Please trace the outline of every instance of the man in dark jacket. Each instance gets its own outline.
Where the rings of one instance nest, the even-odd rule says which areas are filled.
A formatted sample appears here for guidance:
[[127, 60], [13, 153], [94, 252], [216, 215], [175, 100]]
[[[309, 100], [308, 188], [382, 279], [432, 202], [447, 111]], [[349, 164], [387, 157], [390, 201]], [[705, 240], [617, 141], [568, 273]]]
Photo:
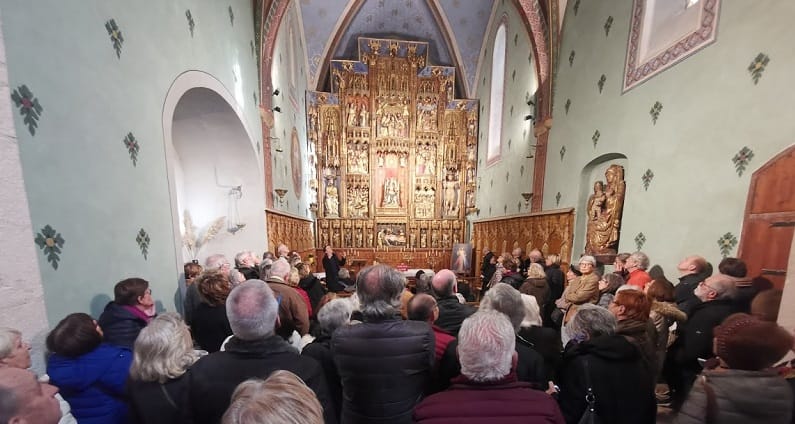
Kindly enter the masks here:
[[672, 407], [675, 411], [682, 405], [696, 377], [701, 372], [702, 366], [698, 363], [699, 359], [710, 359], [713, 355], [713, 329], [732, 313], [735, 284], [734, 278], [718, 273], [699, 283], [694, 292], [701, 302], [692, 308], [687, 320], [678, 331], [679, 336], [674, 344], [669, 347], [665, 360], [663, 372], [671, 390]]
[[454, 273], [448, 269], [443, 269], [434, 275], [432, 281], [433, 294], [437, 299], [439, 310], [439, 316], [435, 323], [439, 327], [456, 337], [463, 320], [475, 312], [474, 308], [465, 304], [461, 304], [455, 294], [457, 291], [457, 279]]
[[365, 423], [411, 423], [413, 410], [430, 384], [434, 360], [434, 335], [428, 323], [415, 321], [401, 321], [399, 313], [399, 300], [405, 285], [405, 277], [398, 271], [385, 265], [377, 265], [363, 269], [357, 279], [357, 292], [364, 323], [338, 328], [332, 336], [331, 350], [342, 381], [343, 399], [341, 421], [348, 424]]
[[695, 296], [694, 292], [699, 283], [709, 276], [704, 274], [707, 267], [707, 262], [702, 256], [693, 255], [685, 258], [676, 266], [680, 274], [679, 281], [675, 288], [674, 295], [677, 306], [681, 311], [689, 315], [694, 306], [702, 302]]
[[421, 402], [414, 411], [414, 420], [419, 423], [434, 422], [478, 423], [494, 421], [507, 422], [508, 417], [514, 422], [540, 422], [561, 424], [565, 422], [555, 401], [546, 393], [532, 389], [528, 383], [518, 381], [512, 367], [516, 357], [514, 328], [506, 316], [495, 311], [480, 311], [465, 320], [459, 333], [458, 355], [461, 365], [461, 375], [453, 380], [453, 385], [446, 391], [432, 395]]
[[346, 264], [346, 255], [344, 252], [341, 259], [338, 258], [331, 246], [325, 246], [325, 253], [322, 260], [323, 268], [326, 276], [325, 279], [327, 289], [332, 292], [344, 291], [345, 286], [339, 283], [339, 274], [340, 268]]
[[302, 356], [274, 332], [278, 314], [278, 304], [273, 291], [262, 280], [249, 280], [235, 288], [229, 295], [226, 305], [229, 322], [234, 335], [227, 343], [224, 351], [213, 353], [202, 358], [193, 365], [189, 373], [189, 405], [186, 422], [217, 424], [228, 407], [233, 392], [238, 384], [250, 378], [265, 378], [275, 370], [286, 370], [298, 375], [317, 396], [324, 411], [324, 422], [337, 423], [337, 417], [322, 368], [314, 359]]

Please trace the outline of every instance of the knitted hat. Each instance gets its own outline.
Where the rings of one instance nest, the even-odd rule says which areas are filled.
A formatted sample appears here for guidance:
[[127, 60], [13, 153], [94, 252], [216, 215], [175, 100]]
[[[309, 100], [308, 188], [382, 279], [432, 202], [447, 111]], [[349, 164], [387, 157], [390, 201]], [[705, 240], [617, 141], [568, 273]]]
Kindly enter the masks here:
[[793, 346], [793, 338], [785, 329], [772, 322], [763, 321], [753, 316], [742, 313], [737, 313], [726, 318], [721, 325], [715, 327], [714, 332], [716, 353], [731, 369], [749, 370], [753, 371], [765, 369], [773, 365], [785, 355]]

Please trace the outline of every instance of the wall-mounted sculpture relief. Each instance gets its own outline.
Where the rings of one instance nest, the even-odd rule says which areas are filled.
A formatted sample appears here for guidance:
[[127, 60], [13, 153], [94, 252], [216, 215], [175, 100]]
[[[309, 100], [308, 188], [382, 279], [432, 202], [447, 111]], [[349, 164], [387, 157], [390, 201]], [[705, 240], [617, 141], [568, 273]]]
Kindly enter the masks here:
[[605, 171], [605, 182], [597, 181], [594, 185], [594, 192], [589, 198], [586, 210], [588, 217], [585, 252], [589, 254], [599, 256], [616, 254], [620, 236], [620, 232], [626, 186], [624, 179], [624, 168], [619, 165], [612, 165]]
[[[323, 209], [318, 218], [318, 241], [326, 241], [342, 248], [377, 247], [443, 248], [466, 239], [465, 211], [475, 207], [478, 105], [476, 100], [454, 99], [455, 67], [427, 66], [428, 43], [420, 42], [359, 38], [359, 60], [332, 60], [330, 64], [331, 92], [307, 92], [307, 123], [310, 151], [316, 152], [316, 172], [323, 182], [320, 186], [318, 202]], [[336, 220], [342, 221], [341, 227], [333, 225]]]

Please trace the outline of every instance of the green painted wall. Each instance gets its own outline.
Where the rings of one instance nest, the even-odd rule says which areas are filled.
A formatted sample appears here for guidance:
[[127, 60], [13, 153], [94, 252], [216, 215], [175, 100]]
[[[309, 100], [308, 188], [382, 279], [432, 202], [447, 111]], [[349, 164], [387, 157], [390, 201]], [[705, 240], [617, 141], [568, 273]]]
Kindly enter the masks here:
[[[47, 0], [28, 2], [0, 0], [11, 91], [25, 84], [43, 108], [34, 136], [15, 109], [15, 123], [34, 233], [49, 225], [63, 238], [57, 270], [48, 261], [42, 249], [37, 249], [50, 324], [55, 323], [72, 311], [90, 311], [96, 316], [112, 294], [113, 285], [122, 278], [136, 275], [151, 281], [155, 296], [166, 309], [173, 309], [178, 278], [164, 148], [162, 116], [164, 99], [173, 81], [186, 70], [200, 70], [217, 78], [235, 98], [249, 128], [259, 129], [257, 69], [251, 42], [254, 38], [251, 2], [245, 0], [215, 1], [211, 0], [127, 2], [119, 1], [92, 1], [70, 2]], [[113, 18], [124, 39], [118, 57], [105, 24]], [[140, 145], [135, 166], [122, 140], [131, 132]], [[146, 258], [135, 239], [142, 228], [150, 236]], [[192, 37], [185, 11], [190, 10], [195, 25]]]
[[[532, 192], [533, 160], [526, 157], [534, 151], [529, 146], [536, 144], [531, 121], [524, 119], [526, 115], [534, 113], [533, 107], [527, 105], [526, 98], [534, 95], [534, 89], [537, 85], [535, 74], [535, 61], [532, 57], [530, 40], [525, 26], [518, 11], [512, 2], [500, 2], [493, 15], [484, 44], [480, 63], [475, 97], [480, 99], [480, 112], [478, 158], [478, 188], [475, 202], [480, 213], [469, 215], [470, 220], [512, 215], [530, 211], [522, 197], [521, 192]], [[506, 24], [506, 38], [505, 95], [502, 107], [503, 111], [500, 161], [487, 165], [487, 146], [489, 134], [489, 110], [495, 106], [490, 104], [492, 59], [495, 34], [504, 17]]]
[[[627, 0], [604, 1], [569, 1], [562, 32], [554, 102], [554, 125], [550, 134], [543, 205], [544, 209], [575, 206], [579, 218], [596, 179], [604, 179], [604, 164], [592, 173], [583, 171], [589, 163], [604, 155], [623, 155], [627, 188], [620, 251], [633, 251], [641, 247], [655, 264], [662, 266], [670, 280], [676, 277], [676, 263], [687, 254], [702, 254], [715, 265], [724, 254], [737, 254], [734, 242], [722, 253], [718, 239], [739, 240], [750, 177], [755, 170], [793, 143], [795, 105], [787, 94], [795, 63], [791, 43], [795, 36], [792, 18], [795, 14], [795, 3], [777, 0], [766, 2], [722, 1], [716, 42], [623, 95], [621, 90], [632, 2]], [[762, 52], [771, 60], [756, 84], [747, 67]], [[746, 145], [754, 154], [741, 176], [732, 160]], [[580, 217], [576, 231], [574, 253], [584, 247], [584, 221]], [[650, 112], [657, 101], [663, 106], [655, 125]], [[646, 188], [642, 177], [648, 170], [654, 175]], [[601, 94], [597, 83], [603, 73], [606, 78]], [[614, 19], [607, 35], [604, 27], [609, 17]], [[595, 146], [592, 137], [597, 130], [601, 134]], [[569, 57], [573, 50], [575, 58], [570, 66]], [[636, 244], [636, 237], [646, 242]], [[568, 113], [564, 105], [570, 100]], [[565, 156], [559, 153], [565, 145]]]

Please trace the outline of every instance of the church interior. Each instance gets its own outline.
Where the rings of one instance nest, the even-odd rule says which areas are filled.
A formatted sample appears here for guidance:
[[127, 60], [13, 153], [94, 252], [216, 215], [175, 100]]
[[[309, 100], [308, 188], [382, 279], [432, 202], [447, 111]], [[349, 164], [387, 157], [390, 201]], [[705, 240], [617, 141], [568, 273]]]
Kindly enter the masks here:
[[[34, 351], [41, 350], [47, 329], [75, 310], [98, 316], [120, 278], [139, 277], [149, 280], [160, 311], [180, 310], [183, 263], [221, 253], [232, 259], [238, 251], [275, 252], [279, 243], [318, 259], [327, 245], [346, 255], [354, 271], [375, 261], [414, 270], [452, 268], [461, 250], [460, 276], [476, 280], [483, 253], [538, 249], [570, 263], [587, 251], [610, 265], [616, 253], [643, 251], [669, 280], [677, 281], [677, 262], [695, 253], [716, 264], [729, 255], [745, 259], [751, 274], [767, 276], [792, 299], [795, 216], [795, 103], [785, 99], [795, 62], [789, 41], [795, 39], [795, 4], [789, 1], [663, 0], [277, 0], [84, 1], [80, 2], [0, 0], [0, 47], [2, 218], [0, 229], [0, 321], [34, 337]], [[781, 309], [780, 323], [795, 328], [795, 310]]]

